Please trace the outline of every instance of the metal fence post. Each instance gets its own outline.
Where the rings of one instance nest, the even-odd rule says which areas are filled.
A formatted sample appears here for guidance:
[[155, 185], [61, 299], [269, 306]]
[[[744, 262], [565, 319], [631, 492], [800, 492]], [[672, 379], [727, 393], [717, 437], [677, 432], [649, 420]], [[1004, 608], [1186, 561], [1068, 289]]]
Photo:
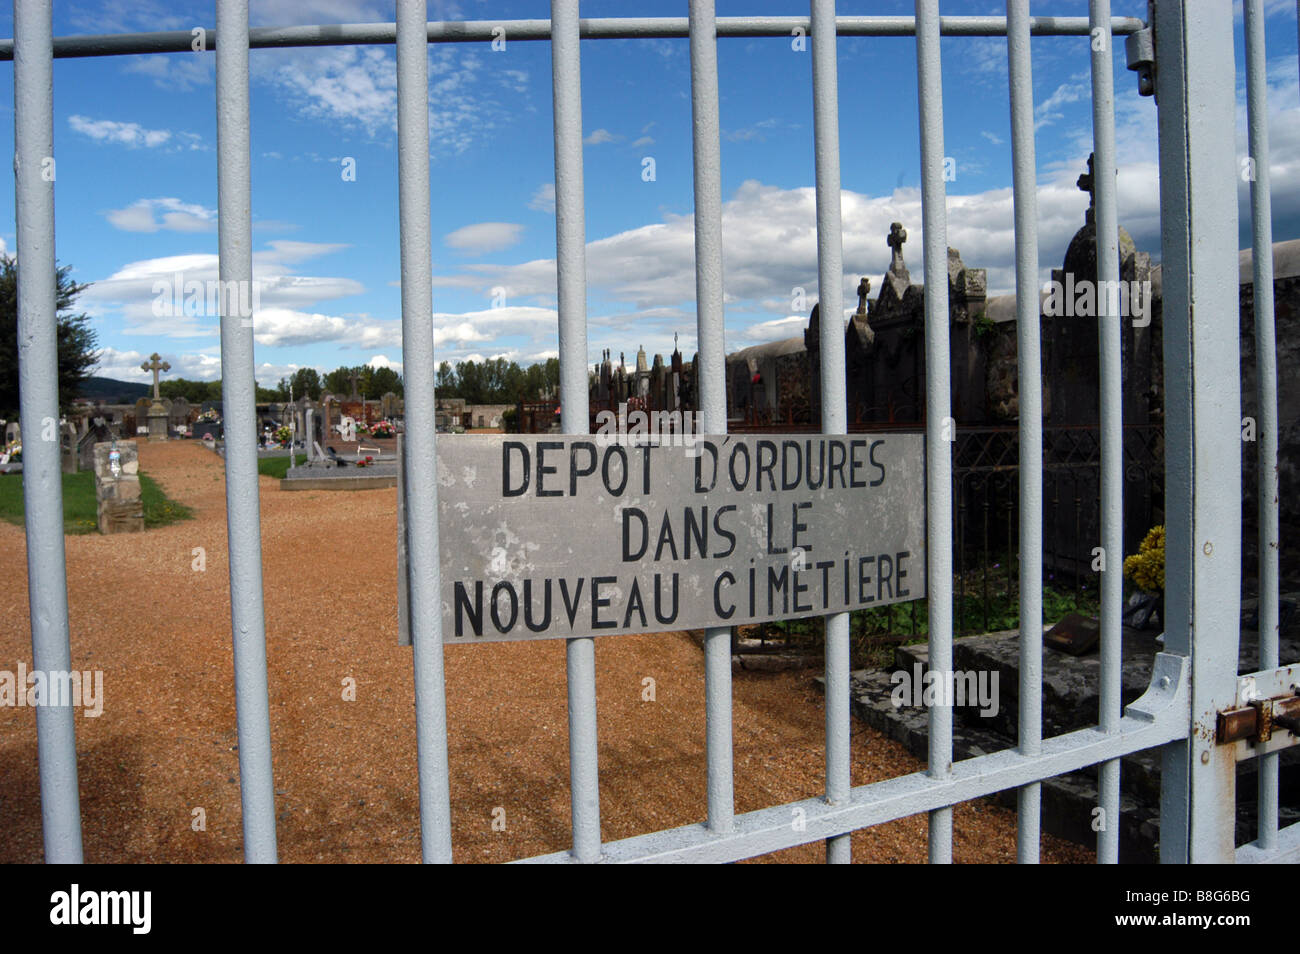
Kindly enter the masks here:
[[[1013, 184], [1016, 243], [1017, 349], [1019, 393], [1019, 515], [1020, 655], [1018, 727], [1018, 751], [1030, 757], [1041, 752], [1043, 488], [1042, 386], [1038, 275], [1037, 195], [1029, 11], [1029, 0], [1008, 0], [1008, 48], [1013, 152]], [[1020, 863], [1038, 863], [1040, 850], [1041, 784], [1036, 782], [1018, 790], [1017, 858]]]
[[1228, 862], [1234, 858], [1235, 760], [1233, 747], [1215, 745], [1215, 712], [1235, 704], [1240, 617], [1241, 457], [1223, 449], [1240, 441], [1239, 325], [1234, 73], [1232, 3], [1228, 0], [1162, 0], [1155, 7], [1163, 262], [1163, 342], [1166, 379], [1166, 650], [1191, 657], [1192, 681], [1188, 739], [1169, 744], [1162, 752], [1161, 856], [1163, 861]]
[[436, 465], [435, 364], [432, 304], [428, 108], [428, 55], [426, 5], [422, 0], [399, 0], [397, 7], [398, 160], [403, 362], [406, 395], [403, 458], [410, 590], [408, 610], [413, 650], [422, 855], [424, 863], [449, 863], [452, 859], [449, 782], [437, 511], [438, 491]]
[[[1271, 188], [1267, 93], [1267, 70], [1263, 0], [1245, 0], [1243, 7], [1246, 54], [1252, 236], [1253, 312], [1257, 385], [1257, 409], [1258, 605], [1259, 670], [1273, 669], [1280, 665], [1279, 598], [1280, 558], [1278, 444], [1278, 387], [1275, 333], [1273, 247], [1271, 220]], [[1261, 755], [1258, 773], [1258, 847], [1266, 850], [1276, 848], [1279, 816], [1279, 752]]]
[[[1102, 731], [1116, 733], [1122, 713], [1123, 507], [1122, 331], [1118, 289], [1119, 262], [1115, 156], [1114, 104], [1110, 0], [1090, 0], [1092, 107], [1094, 153], [1093, 186], [1095, 193], [1095, 239], [1097, 258], [1095, 298], [1097, 305], [1099, 374], [1100, 512], [1102, 559], [1100, 587], [1101, 664], [1099, 702], [1099, 725]], [[1121, 762], [1117, 759], [1100, 764], [1098, 771], [1098, 793], [1103, 825], [1097, 836], [1097, 856], [1100, 863], [1118, 862]]]
[[[561, 429], [567, 434], [587, 434], [590, 430], [588, 382], [585, 250], [585, 213], [583, 176], [579, 12], [578, 0], [552, 0], [552, 51], [557, 249], [557, 297], [561, 386]], [[573, 856], [580, 861], [598, 861], [601, 848], [594, 638], [586, 637], [566, 641], [570, 750], [571, 808], [573, 831]]]
[[[724, 308], [722, 259], [720, 127], [715, 10], [714, 0], [690, 0], [690, 38], [695, 219], [696, 288], [698, 353], [698, 403], [704, 434], [726, 434], [727, 427], [725, 383]], [[731, 628], [721, 627], [706, 630], [704, 644], [705, 662], [708, 825], [721, 833], [732, 830], [734, 813]]]
[[254, 863], [273, 863], [277, 854], [264, 618], [253, 336], [253, 316], [241, 313], [242, 294], [232, 295], [230, 289], [252, 287], [251, 222], [248, 0], [218, 0], [216, 10], [216, 71], [219, 274], [221, 282], [221, 358], [230, 587], [242, 813], [245, 859]]
[[[925, 309], [927, 568], [930, 670], [946, 679], [952, 679], [952, 553], [953, 527], [952, 440], [955, 424], [951, 419], [949, 310], [946, 232], [946, 195], [943, 176], [944, 146], [939, 10], [937, 0], [916, 0], [916, 35], [921, 146]], [[930, 705], [928, 771], [933, 778], [946, 779], [952, 775], [952, 736], [953, 712], [951, 704]], [[929, 818], [929, 862], [950, 864], [952, 849], [952, 808], [933, 810]]]
[[[54, 197], [52, 37], [50, 0], [14, 0], [14, 68], [17, 276], [20, 422], [23, 439], [23, 484], [29, 600], [34, 670], [50, 673], [71, 671], [60, 455], [54, 220]], [[81, 863], [82, 846], [73, 702], [68, 698], [63, 705], [40, 704], [36, 711], [43, 836], [46, 862]]]

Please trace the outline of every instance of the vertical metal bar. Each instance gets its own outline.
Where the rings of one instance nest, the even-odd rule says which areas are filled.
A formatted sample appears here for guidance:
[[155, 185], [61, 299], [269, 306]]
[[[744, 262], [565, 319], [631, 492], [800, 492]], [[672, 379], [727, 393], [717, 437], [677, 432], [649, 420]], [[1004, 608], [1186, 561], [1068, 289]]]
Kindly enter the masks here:
[[[946, 229], [946, 196], [943, 176], [944, 154], [943, 113], [938, 0], [916, 0], [916, 32], [921, 146], [926, 346], [925, 364], [927, 395], [926, 450], [927, 470], [927, 579], [930, 626], [929, 653], [930, 671], [952, 680], [952, 462], [949, 431], [956, 430], [951, 419], [949, 323]], [[952, 776], [952, 705], [938, 703], [929, 708], [928, 773], [937, 779]], [[952, 808], [931, 811], [929, 818], [929, 862], [950, 864], [952, 856]], [[951, 692], [944, 691], [944, 699], [951, 700]]]
[[[1273, 669], [1279, 665], [1279, 548], [1278, 389], [1275, 338], [1274, 285], [1271, 215], [1270, 153], [1268, 128], [1266, 48], [1262, 0], [1245, 0], [1244, 11], [1253, 256], [1254, 320], [1257, 383], [1258, 591], [1259, 669]], [[1260, 756], [1258, 795], [1258, 845], [1262, 850], [1276, 847], [1279, 799], [1279, 753]]]
[[[71, 671], [64, 535], [59, 415], [54, 194], [51, 0], [14, 1], [14, 76], [18, 339], [20, 419], [24, 455], [23, 476], [28, 586], [34, 671], [49, 673]], [[70, 699], [63, 705], [40, 705], [36, 711], [44, 859], [50, 863], [81, 863], [83, 859], [73, 707]]]
[[434, 370], [436, 366], [432, 314], [429, 158], [427, 17], [425, 0], [398, 0], [396, 28], [400, 250], [403, 350], [405, 387], [404, 482], [410, 588], [408, 608], [413, 649], [422, 855], [424, 863], [452, 862], [449, 781], [437, 507], [436, 436]]
[[[553, 90], [560, 371], [562, 430], [568, 434], [587, 434], [590, 429], [588, 384], [585, 258], [585, 228], [578, 0], [551, 0]], [[594, 640], [588, 637], [567, 640], [566, 653], [568, 692], [573, 854], [578, 861], [597, 861], [601, 853]]]
[[[1111, 21], [1110, 0], [1090, 0], [1091, 58], [1097, 282], [1095, 292], [1099, 331], [1101, 482], [1101, 543], [1103, 560], [1100, 584], [1101, 661], [1099, 726], [1104, 732], [1117, 732], [1122, 715], [1122, 583], [1123, 538], [1122, 319], [1119, 307], [1119, 275]], [[1099, 796], [1102, 823], [1097, 839], [1098, 862], [1118, 862], [1120, 762], [1117, 758], [1099, 765]]]
[[[811, 26], [819, 291], [822, 433], [836, 435], [847, 434], [841, 206], [836, 19], [835, 0], [811, 0]], [[851, 776], [848, 613], [828, 615], [825, 622], [826, 800], [832, 804], [842, 804], [850, 798]], [[851, 863], [851, 834], [826, 839], [827, 863]]]
[[[715, 0], [691, 0], [689, 12], [694, 173], [697, 328], [698, 343], [696, 376], [704, 434], [726, 434], [725, 355], [722, 265], [720, 131]], [[713, 831], [726, 832], [733, 828], [734, 812], [731, 629], [724, 627], [706, 630], [704, 648], [705, 655], [708, 825]]]
[[1192, 656], [1190, 735], [1162, 750], [1161, 861], [1229, 862], [1234, 859], [1235, 759], [1232, 747], [1215, 745], [1215, 712], [1235, 703], [1240, 620], [1241, 470], [1239, 459], [1222, 449], [1240, 440], [1240, 396], [1236, 162], [1233, 138], [1223, 132], [1235, 128], [1233, 21], [1231, 0], [1162, 0], [1155, 7], [1163, 269], [1163, 338], [1167, 400], [1165, 436], [1167, 652]]
[[[1037, 192], [1029, 15], [1029, 0], [1008, 0], [1008, 45], [1013, 157], [1013, 186], [1016, 245], [1017, 347], [1019, 394], [1019, 581], [1020, 653], [1018, 733], [1019, 752], [1026, 756], [1038, 756], [1041, 748], [1042, 633], [1042, 460], [1043, 456], [1040, 321], [1038, 282]], [[1038, 863], [1040, 844], [1041, 785], [1037, 782], [1018, 789], [1017, 857], [1020, 863]]]
[[257, 458], [253, 322], [239, 304], [253, 299], [231, 289], [251, 289], [251, 222], [248, 0], [216, 0], [216, 81], [219, 231], [219, 275], [221, 283], [221, 354], [230, 586], [242, 812], [245, 860], [252, 863], [274, 863], [277, 857], [264, 617]]

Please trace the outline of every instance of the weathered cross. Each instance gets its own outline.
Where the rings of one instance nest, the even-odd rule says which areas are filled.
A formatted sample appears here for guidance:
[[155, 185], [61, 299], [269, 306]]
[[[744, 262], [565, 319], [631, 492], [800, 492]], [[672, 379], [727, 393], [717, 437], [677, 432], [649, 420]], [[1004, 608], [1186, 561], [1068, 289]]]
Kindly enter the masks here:
[[358, 387], [359, 371], [353, 369], [348, 376], [351, 383], [351, 397], [354, 401], [359, 398]]
[[147, 371], [151, 371], [153, 375], [153, 398], [156, 402], [160, 400], [159, 381], [159, 373], [171, 370], [168, 362], [160, 360], [160, 355], [156, 352], [151, 355], [150, 360], [141, 365], [141, 369]]
[[902, 255], [902, 246], [907, 239], [907, 233], [900, 223], [896, 222], [891, 224], [887, 243], [891, 248], [892, 252], [891, 257], [890, 271], [902, 271], [905, 267]]
[[1094, 155], [1090, 154], [1088, 160], [1088, 172], [1079, 176], [1076, 183], [1078, 188], [1089, 194], [1089, 207], [1085, 214], [1086, 221], [1091, 222], [1095, 213]]
[[867, 297], [870, 290], [871, 284], [868, 278], [862, 276], [857, 292], [859, 300], [857, 314], [865, 316], [867, 313]]

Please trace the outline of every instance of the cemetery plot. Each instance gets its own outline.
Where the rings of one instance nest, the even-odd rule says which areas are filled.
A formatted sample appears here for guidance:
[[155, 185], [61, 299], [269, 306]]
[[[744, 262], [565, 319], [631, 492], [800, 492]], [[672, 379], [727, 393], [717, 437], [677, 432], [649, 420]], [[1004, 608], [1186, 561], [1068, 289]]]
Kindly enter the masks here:
[[443, 438], [438, 445], [439, 513], [444, 638], [448, 643], [671, 631], [821, 615], [921, 598], [926, 594], [923, 436], [916, 434], [842, 436], [704, 436], [675, 441], [614, 439], [592, 436]]

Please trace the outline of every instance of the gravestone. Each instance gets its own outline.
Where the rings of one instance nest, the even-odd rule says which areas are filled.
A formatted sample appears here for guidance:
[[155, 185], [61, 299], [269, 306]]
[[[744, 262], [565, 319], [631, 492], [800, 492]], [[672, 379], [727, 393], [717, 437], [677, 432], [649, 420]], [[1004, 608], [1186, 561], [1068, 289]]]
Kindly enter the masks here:
[[137, 443], [129, 440], [96, 443], [94, 449], [94, 467], [99, 531], [103, 534], [144, 531], [143, 510], [138, 472]]
[[148, 409], [147, 416], [149, 441], [167, 441], [169, 434], [169, 404], [164, 404], [160, 396], [159, 387], [159, 373], [170, 370], [170, 363], [160, 360], [160, 355], [156, 352], [151, 355], [150, 359], [141, 365], [142, 370], [153, 372], [153, 400]]
[[61, 472], [69, 474], [74, 474], [78, 472], [78, 437], [76, 425], [70, 422], [66, 422], [60, 425], [61, 453]]
[[381, 412], [384, 419], [393, 419], [402, 416], [401, 402], [395, 393], [390, 391], [385, 393], [381, 399]]
[[152, 403], [150, 399], [146, 397], [142, 397], [135, 402], [135, 407], [134, 420], [135, 424], [134, 433], [137, 435], [146, 435], [149, 433], [148, 428], [148, 421], [150, 410]]
[[169, 425], [172, 430], [185, 427], [190, 423], [191, 413], [191, 406], [186, 398], [182, 397], [172, 398], [168, 417]]
[[21, 443], [21, 429], [18, 421], [10, 421], [5, 425], [4, 438], [5, 445], [12, 443]]

